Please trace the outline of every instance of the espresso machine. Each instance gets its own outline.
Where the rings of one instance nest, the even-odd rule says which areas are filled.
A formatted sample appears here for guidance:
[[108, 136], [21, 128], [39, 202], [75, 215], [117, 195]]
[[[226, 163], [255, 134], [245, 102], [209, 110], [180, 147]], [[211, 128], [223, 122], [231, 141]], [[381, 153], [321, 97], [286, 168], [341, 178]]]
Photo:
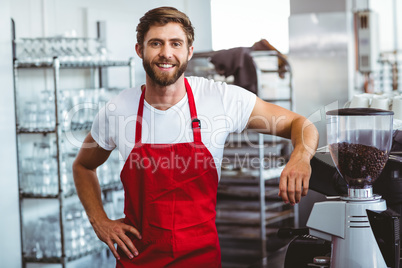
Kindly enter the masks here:
[[[392, 267], [399, 268], [400, 248], [399, 233], [400, 235], [399, 214], [387, 208], [386, 201], [379, 195], [373, 193], [373, 183], [378, 179], [388, 160], [392, 143], [393, 112], [382, 110], [366, 108], [355, 108], [353, 109], [340, 109], [327, 112], [327, 133], [328, 149], [332, 160], [340, 176], [345, 181], [347, 195], [330, 197], [325, 201], [315, 203], [307, 222], [308, 238], [297, 239], [289, 246], [286, 258], [289, 264], [284, 267], [320, 267], [343, 268], [375, 268]], [[299, 260], [313, 256], [305, 265], [298, 261], [296, 255], [300, 256]], [[303, 233], [303, 230], [292, 230], [292, 234]], [[313, 251], [309, 252], [309, 246]], [[309, 245], [314, 244], [314, 248]]]

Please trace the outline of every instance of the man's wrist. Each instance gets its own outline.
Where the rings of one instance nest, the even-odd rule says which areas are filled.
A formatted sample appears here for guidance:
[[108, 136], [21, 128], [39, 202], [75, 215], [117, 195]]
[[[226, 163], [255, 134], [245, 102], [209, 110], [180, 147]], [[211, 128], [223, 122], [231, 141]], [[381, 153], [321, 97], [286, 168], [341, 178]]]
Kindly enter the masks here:
[[106, 214], [105, 212], [100, 214], [99, 214], [95, 216], [89, 216], [88, 214], [88, 218], [92, 226], [99, 224], [101, 222], [109, 219]]
[[292, 155], [293, 157], [297, 157], [298, 158], [306, 161], [310, 161], [314, 155], [315, 154], [315, 150], [310, 148], [297, 148], [297, 147], [293, 150]]

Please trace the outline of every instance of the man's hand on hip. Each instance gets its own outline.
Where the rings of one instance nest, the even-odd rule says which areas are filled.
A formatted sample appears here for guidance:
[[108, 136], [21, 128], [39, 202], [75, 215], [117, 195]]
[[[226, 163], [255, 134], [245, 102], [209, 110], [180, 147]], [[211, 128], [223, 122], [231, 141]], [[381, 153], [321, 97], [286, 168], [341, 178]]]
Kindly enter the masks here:
[[138, 251], [127, 234], [125, 233], [130, 233], [134, 235], [139, 239], [142, 239], [141, 235], [137, 229], [132, 226], [128, 225], [124, 223], [124, 219], [111, 220], [107, 218], [92, 224], [95, 232], [100, 240], [106, 243], [112, 252], [116, 259], [121, 259], [114, 245], [115, 242], [121, 250], [131, 259], [139, 255]]

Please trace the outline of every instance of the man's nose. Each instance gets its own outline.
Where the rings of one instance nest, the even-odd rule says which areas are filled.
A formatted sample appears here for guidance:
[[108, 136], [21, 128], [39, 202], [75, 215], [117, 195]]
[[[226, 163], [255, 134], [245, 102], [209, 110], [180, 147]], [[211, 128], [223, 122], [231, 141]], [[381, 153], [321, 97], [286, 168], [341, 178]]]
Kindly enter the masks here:
[[167, 59], [172, 57], [172, 48], [167, 45], [164, 45], [163, 47], [162, 45], [159, 55], [161, 57], [167, 58]]

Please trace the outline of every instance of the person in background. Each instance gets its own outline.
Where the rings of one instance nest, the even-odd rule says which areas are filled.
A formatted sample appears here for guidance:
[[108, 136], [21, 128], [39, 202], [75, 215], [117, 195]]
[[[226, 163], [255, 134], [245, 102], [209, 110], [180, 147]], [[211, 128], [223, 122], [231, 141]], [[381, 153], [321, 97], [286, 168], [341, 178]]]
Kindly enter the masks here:
[[[116, 258], [118, 267], [221, 267], [220, 247], [215, 222], [216, 213], [215, 209], [218, 184], [225, 140], [230, 132], [241, 132], [246, 128], [291, 139], [294, 149], [280, 177], [279, 196], [287, 203], [296, 204], [307, 194], [311, 171], [310, 160], [314, 154], [318, 143], [318, 133], [314, 125], [304, 117], [276, 105], [262, 101], [254, 94], [240, 87], [197, 77], [185, 78], [184, 73], [193, 53], [194, 30], [190, 20], [185, 14], [172, 7], [161, 7], [149, 11], [141, 18], [137, 28], [136, 52], [142, 60], [146, 75], [146, 84], [123, 91], [107, 103], [97, 116], [90, 132], [86, 138], [73, 165], [74, 180], [79, 198], [99, 239], [106, 243]], [[106, 161], [111, 152], [116, 147], [126, 162], [120, 174], [125, 193], [124, 219], [113, 220], [108, 218], [102, 206], [101, 191], [95, 169]]]

